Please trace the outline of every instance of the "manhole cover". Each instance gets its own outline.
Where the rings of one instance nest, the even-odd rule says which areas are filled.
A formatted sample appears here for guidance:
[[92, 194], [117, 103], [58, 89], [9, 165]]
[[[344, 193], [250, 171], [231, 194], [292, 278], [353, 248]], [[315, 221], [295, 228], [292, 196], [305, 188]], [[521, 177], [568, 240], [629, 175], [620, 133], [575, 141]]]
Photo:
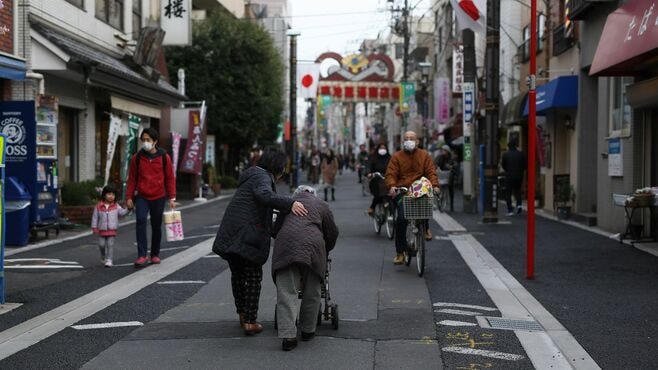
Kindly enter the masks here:
[[477, 317], [479, 325], [483, 328], [487, 328], [505, 330], [514, 330], [537, 331], [544, 331], [543, 327], [536, 321], [532, 320], [518, 319], [505, 318], [497, 317], [484, 317], [480, 316]]

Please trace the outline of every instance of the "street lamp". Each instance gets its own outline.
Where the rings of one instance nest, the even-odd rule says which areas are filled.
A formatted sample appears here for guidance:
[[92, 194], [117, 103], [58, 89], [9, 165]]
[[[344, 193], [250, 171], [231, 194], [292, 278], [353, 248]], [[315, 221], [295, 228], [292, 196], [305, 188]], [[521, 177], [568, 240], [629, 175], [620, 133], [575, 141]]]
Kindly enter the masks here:
[[289, 158], [289, 162], [291, 166], [290, 188], [292, 192], [298, 185], [297, 146], [297, 119], [296, 115], [297, 85], [296, 81], [297, 53], [297, 44], [296, 39], [300, 34], [300, 32], [290, 29], [286, 33], [290, 38], [290, 118], [290, 143], [287, 151]]

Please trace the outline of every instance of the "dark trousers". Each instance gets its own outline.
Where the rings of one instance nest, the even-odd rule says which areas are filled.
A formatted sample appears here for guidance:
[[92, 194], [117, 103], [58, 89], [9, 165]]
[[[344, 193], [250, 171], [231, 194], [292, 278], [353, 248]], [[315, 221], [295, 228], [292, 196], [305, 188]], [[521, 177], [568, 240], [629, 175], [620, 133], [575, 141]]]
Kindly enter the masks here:
[[449, 179], [448, 187], [448, 191], [450, 206], [450, 211], [454, 211], [454, 188], [455, 176], [451, 175]]
[[508, 212], [513, 212], [514, 210], [512, 206], [512, 196], [513, 194], [516, 201], [516, 205], [519, 209], [522, 205], [522, 194], [521, 190], [522, 184], [523, 179], [506, 178], [506, 188], [507, 186], [505, 197], [506, 195], [506, 201]]
[[236, 310], [237, 314], [244, 313], [246, 316], [246, 322], [251, 323], [256, 322], [258, 311], [262, 277], [262, 266], [253, 263], [239, 256], [235, 256], [228, 259], [229, 267], [231, 271], [231, 276], [232, 290], [235, 302]]
[[404, 209], [402, 199], [403, 195], [398, 195], [394, 200], [394, 204], [396, 205], [397, 213], [395, 228], [395, 239], [396, 253], [401, 254], [405, 251], [407, 247], [406, 240], [406, 231], [408, 222], [404, 216]]
[[162, 233], [161, 229], [164, 209], [165, 208], [166, 198], [154, 200], [148, 200], [138, 196], [135, 200], [136, 214], [136, 235], [138, 250], [138, 256], [142, 257], [146, 257], [148, 252], [147, 241], [147, 220], [149, 213], [151, 218], [151, 229], [152, 233], [151, 248], [151, 256], [159, 256]]

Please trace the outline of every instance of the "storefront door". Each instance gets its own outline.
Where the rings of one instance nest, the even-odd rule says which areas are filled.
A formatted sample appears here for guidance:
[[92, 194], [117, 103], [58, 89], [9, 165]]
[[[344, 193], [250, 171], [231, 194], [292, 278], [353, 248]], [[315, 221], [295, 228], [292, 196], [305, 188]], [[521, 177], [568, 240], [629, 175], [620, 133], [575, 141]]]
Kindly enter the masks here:
[[73, 182], [77, 181], [78, 155], [78, 111], [70, 108], [59, 106], [58, 141], [58, 172], [60, 185], [67, 182]]

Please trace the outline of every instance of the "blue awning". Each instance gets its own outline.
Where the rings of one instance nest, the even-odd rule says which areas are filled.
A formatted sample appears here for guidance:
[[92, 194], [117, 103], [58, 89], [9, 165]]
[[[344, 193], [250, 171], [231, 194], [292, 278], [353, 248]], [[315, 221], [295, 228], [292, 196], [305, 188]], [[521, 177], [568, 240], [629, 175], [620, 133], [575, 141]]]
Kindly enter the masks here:
[[[537, 114], [541, 115], [546, 114], [548, 110], [555, 109], [570, 109], [577, 108], [578, 96], [578, 76], [561, 76], [544, 85], [537, 87], [536, 110]], [[525, 118], [529, 113], [529, 107], [528, 100], [526, 100], [523, 115]]]
[[15, 80], [24, 80], [26, 73], [26, 65], [25, 61], [19, 59], [15, 59], [4, 55], [0, 55], [0, 78]]

